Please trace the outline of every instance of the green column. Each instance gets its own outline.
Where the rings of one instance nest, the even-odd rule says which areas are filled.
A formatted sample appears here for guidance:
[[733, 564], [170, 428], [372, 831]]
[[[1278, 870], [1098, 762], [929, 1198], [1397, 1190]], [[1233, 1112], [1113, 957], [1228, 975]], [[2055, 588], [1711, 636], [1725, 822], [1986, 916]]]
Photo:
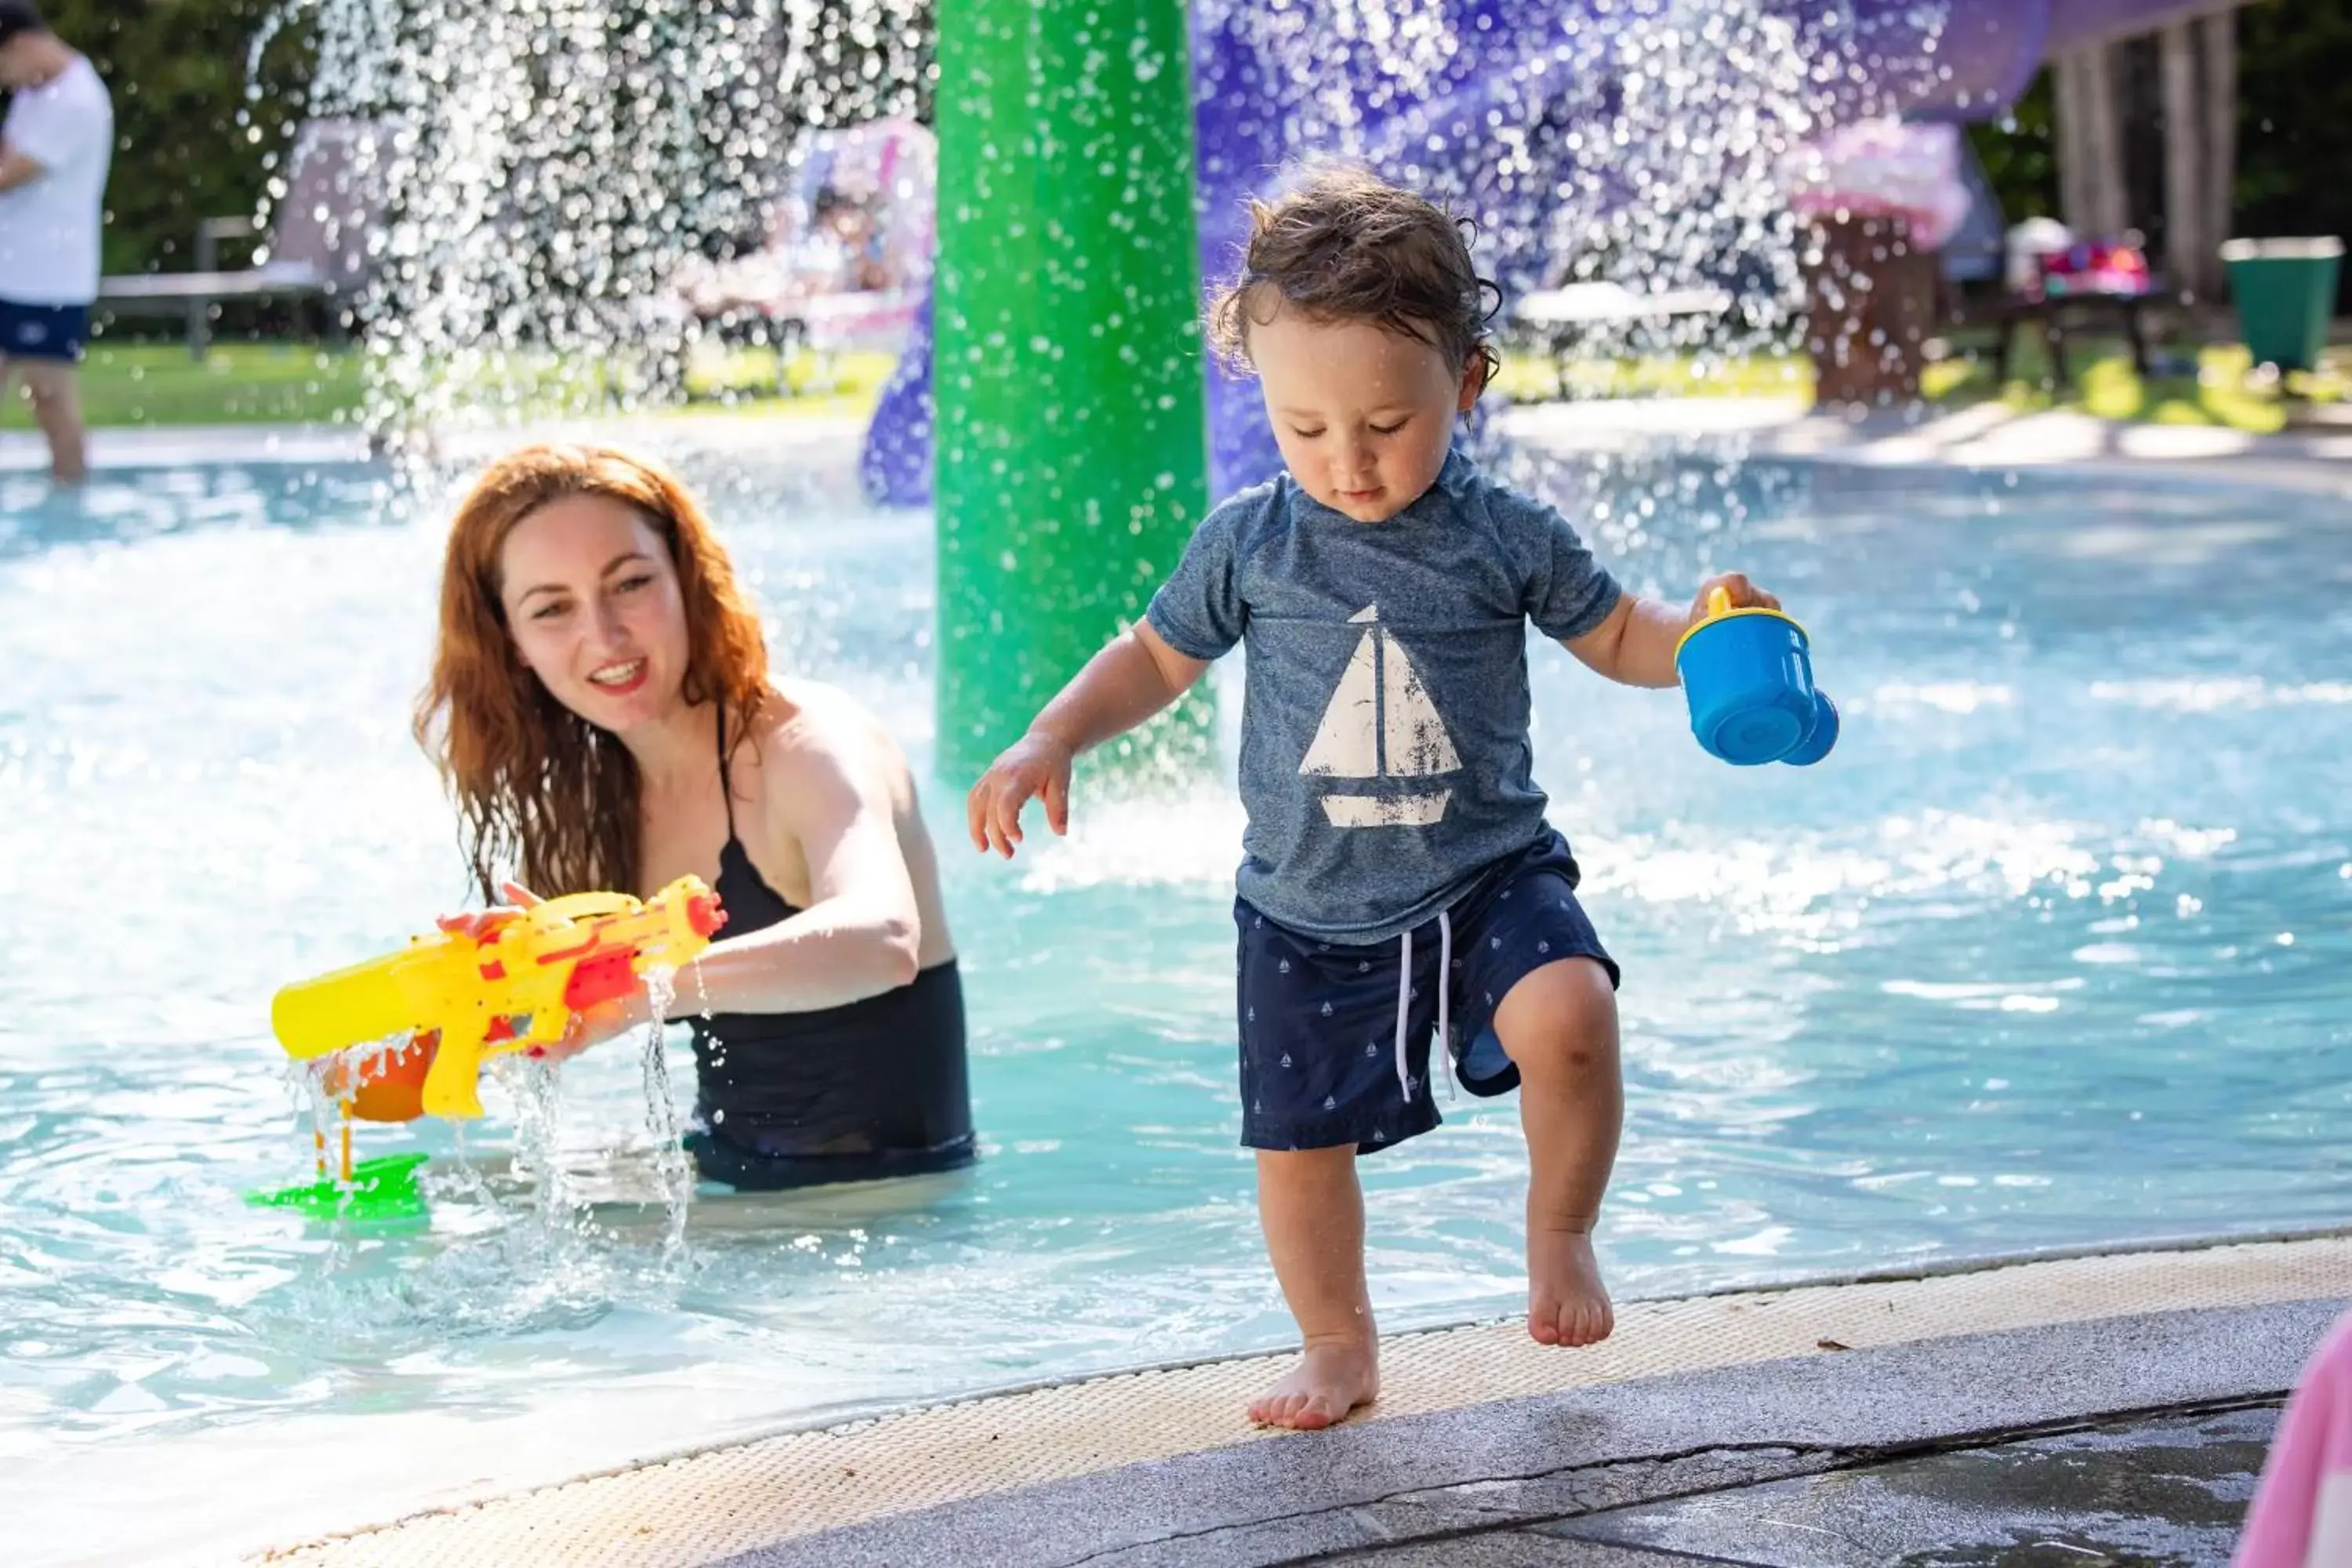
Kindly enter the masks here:
[[[939, 771], [950, 782], [969, 782], [1100, 647], [1139, 616], [1206, 509], [1206, 457], [1187, 28], [1181, 0], [940, 0], [938, 12], [939, 241], [933, 370], [938, 523]], [[1199, 752], [1211, 728], [1204, 682], [1200, 695], [1139, 740], [1161, 752]]]

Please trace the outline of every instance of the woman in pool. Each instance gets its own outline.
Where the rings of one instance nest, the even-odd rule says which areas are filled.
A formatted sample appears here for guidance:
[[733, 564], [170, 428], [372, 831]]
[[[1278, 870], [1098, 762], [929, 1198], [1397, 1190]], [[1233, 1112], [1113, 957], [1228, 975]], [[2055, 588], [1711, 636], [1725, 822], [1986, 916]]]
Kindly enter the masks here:
[[[446, 546], [435, 666], [415, 726], [461, 809], [463, 841], [486, 900], [499, 889], [502, 866], [520, 872], [510, 899], [610, 888], [647, 895], [683, 874], [698, 874], [719, 892], [728, 921], [668, 1009], [692, 1026], [699, 1089], [689, 1145], [703, 1176], [745, 1191], [945, 1171], [972, 1160], [961, 990], [929, 842], [905, 757], [872, 717], [844, 694], [811, 682], [771, 679], [761, 630], [698, 502], [654, 462], [608, 448], [540, 444], [509, 454], [481, 476], [459, 509]], [[643, 994], [582, 1016], [558, 1050], [567, 1055], [647, 1022]]]

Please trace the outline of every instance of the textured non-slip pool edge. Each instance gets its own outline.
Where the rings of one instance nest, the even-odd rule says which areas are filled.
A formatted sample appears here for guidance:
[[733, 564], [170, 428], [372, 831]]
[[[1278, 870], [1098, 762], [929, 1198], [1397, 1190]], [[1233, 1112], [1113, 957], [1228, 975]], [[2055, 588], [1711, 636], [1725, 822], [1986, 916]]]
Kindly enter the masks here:
[[[1938, 1339], [1641, 1379], [1349, 1426], [1304, 1441], [1235, 1445], [983, 1496], [786, 1540], [722, 1560], [710, 1568], [888, 1568], [935, 1563], [974, 1568], [1273, 1568], [1368, 1561], [1358, 1554], [1414, 1545], [1423, 1564], [1454, 1563], [1470, 1538], [1796, 1478], [2161, 1415], [2172, 1420], [2277, 1402], [2344, 1303], [2324, 1300], [2163, 1312]], [[2149, 1468], [2178, 1465], [2177, 1437], [2160, 1429], [2145, 1436]], [[1507, 1551], [1471, 1561], [1528, 1563], [1528, 1556]], [[2063, 1511], [2092, 1498], [2044, 1498]], [[1535, 1560], [1582, 1562], [1583, 1551]]]
[[[492, 1563], [656, 1564], [705, 1563], [899, 1514], [1144, 1463], [1262, 1442], [1307, 1439], [1252, 1430], [1242, 1415], [1244, 1399], [1286, 1363], [1286, 1356], [1256, 1356], [1117, 1374], [898, 1413], [849, 1426], [782, 1434], [448, 1510], [264, 1555], [265, 1562], [402, 1565]], [[1948, 1339], [2158, 1314], [2340, 1300], [2352, 1295], [2352, 1237], [2326, 1234], [2296, 1240], [2231, 1242], [2160, 1251], [2094, 1254], [1859, 1283], [1825, 1284], [1626, 1304], [1612, 1341], [1586, 1352], [1536, 1346], [1515, 1321], [1397, 1335], [1384, 1342], [1384, 1396], [1357, 1425], [1367, 1426], [1481, 1405], [1771, 1362]]]

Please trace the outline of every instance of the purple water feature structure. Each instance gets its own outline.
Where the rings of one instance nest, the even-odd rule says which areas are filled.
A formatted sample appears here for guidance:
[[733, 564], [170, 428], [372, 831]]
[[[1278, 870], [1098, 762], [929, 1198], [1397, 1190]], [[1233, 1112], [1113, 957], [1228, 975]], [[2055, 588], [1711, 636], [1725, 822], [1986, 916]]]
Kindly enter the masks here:
[[877, 505], [915, 507], [931, 504], [934, 410], [931, 391], [934, 301], [927, 287], [910, 328], [908, 342], [880, 395], [859, 454], [859, 479], [865, 496]]
[[[1564, 257], [1580, 258], [1577, 274], [1654, 288], [1715, 283], [1753, 300], [1792, 300], [1788, 225], [1776, 191], [1775, 166], [1790, 143], [1829, 125], [1874, 115], [1977, 121], [2000, 113], [2022, 92], [2051, 47], [2159, 21], [2186, 8], [2177, 0], [1487, 0], [1405, 7], [1354, 0], [1195, 0], [1192, 26], [1196, 144], [1195, 186], [1202, 280], [1212, 289], [1233, 274], [1248, 229], [1248, 198], [1270, 192], [1307, 154], [1345, 157], [1430, 195], [1476, 221], [1478, 259], [1509, 296], [1555, 281]], [[859, 466], [867, 496], [882, 505], [928, 505], [931, 492], [930, 335], [929, 301], [872, 419]], [[1207, 378], [1212, 489], [1219, 496], [1272, 475], [1278, 459], [1254, 384], [1212, 363]]]

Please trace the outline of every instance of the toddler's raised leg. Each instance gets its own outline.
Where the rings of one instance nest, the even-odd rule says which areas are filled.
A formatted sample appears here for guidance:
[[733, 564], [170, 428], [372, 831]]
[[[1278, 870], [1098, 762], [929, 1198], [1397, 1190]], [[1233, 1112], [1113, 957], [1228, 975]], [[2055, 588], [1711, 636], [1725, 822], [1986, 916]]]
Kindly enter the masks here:
[[1257, 1151], [1260, 1217], [1278, 1280], [1302, 1334], [1303, 1354], [1296, 1367], [1248, 1406], [1250, 1417], [1262, 1424], [1311, 1430], [1331, 1426], [1378, 1395], [1378, 1343], [1365, 1278], [1363, 1207], [1353, 1144], [1302, 1151]]
[[1527, 1212], [1529, 1288], [1528, 1332], [1541, 1343], [1580, 1346], [1604, 1340], [1613, 1328], [1613, 1312], [1592, 1251], [1591, 1235], [1615, 1158], [1623, 1115], [1615, 995], [1606, 971], [1595, 961], [1580, 957], [1552, 963], [1528, 973], [1512, 986], [1495, 1014], [1495, 1033], [1521, 1074], [1521, 1113], [1531, 1164]]

